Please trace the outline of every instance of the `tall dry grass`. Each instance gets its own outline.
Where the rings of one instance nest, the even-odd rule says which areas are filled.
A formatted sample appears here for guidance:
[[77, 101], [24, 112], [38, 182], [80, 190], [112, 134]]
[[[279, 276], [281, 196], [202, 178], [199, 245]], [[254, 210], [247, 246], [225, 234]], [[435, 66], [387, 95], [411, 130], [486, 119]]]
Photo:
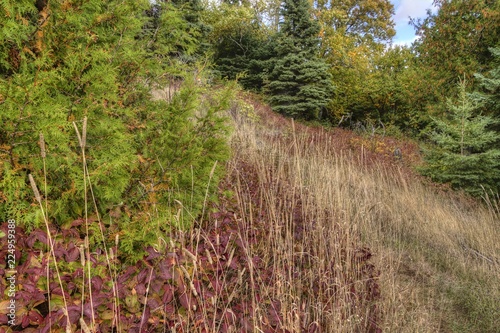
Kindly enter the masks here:
[[267, 235], [249, 250], [249, 256], [258, 252], [273, 272], [273, 276], [263, 278], [256, 272], [253, 279], [260, 289], [268, 289], [268, 301], [277, 301], [283, 320], [282, 326], [294, 332], [321, 330], [325, 332], [437, 332], [441, 331], [472, 332], [494, 332], [499, 327], [497, 306], [500, 302], [499, 278], [500, 241], [498, 200], [490, 200], [487, 206], [459, 196], [436, 191], [411, 174], [401, 162], [367, 164], [362, 150], [346, 149], [332, 132], [293, 124], [264, 110], [260, 112], [261, 121], [250, 121], [244, 117], [236, 117], [233, 145], [234, 155], [230, 166], [239, 205], [239, 214], [251, 230], [253, 225], [267, 228]]
[[278, 303], [282, 321], [281, 326], [293, 332], [311, 331], [334, 332], [376, 332], [380, 322], [378, 279], [378, 273], [369, 260], [371, 252], [363, 247], [359, 237], [359, 225], [354, 223], [350, 212], [356, 209], [357, 203], [342, 197], [344, 185], [336, 183], [346, 167], [344, 158], [336, 154], [330, 146], [334, 144], [325, 133], [318, 139], [325, 144], [311, 144], [311, 137], [299, 133], [293, 126], [282, 131], [276, 128], [268, 128], [259, 123], [249, 122], [239, 119], [233, 141], [235, 155], [230, 168], [234, 176], [240, 216], [244, 219], [250, 230], [265, 227], [267, 234], [249, 252], [258, 253], [272, 273], [271, 277], [260, 277], [258, 271], [254, 278], [259, 290], [267, 290], [267, 300]]

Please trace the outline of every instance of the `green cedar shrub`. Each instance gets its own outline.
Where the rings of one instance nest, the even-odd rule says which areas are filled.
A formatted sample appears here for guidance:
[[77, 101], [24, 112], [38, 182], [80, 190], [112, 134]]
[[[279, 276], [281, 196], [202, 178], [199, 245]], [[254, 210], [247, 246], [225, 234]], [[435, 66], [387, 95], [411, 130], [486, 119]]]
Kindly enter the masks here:
[[[90, 189], [84, 187], [82, 155], [73, 123], [82, 131], [84, 116], [88, 119], [85, 153], [90, 182], [97, 202], [99, 214], [108, 220], [116, 207], [121, 207], [121, 218], [115, 217], [122, 225], [124, 246], [127, 253], [139, 256], [138, 250], [154, 240], [165, 226], [175, 223], [187, 227], [187, 219], [172, 221], [179, 201], [194, 218], [201, 213], [206, 191], [212, 193], [222, 173], [223, 162], [228, 157], [227, 136], [228, 131], [221, 113], [227, 106], [232, 91], [231, 87], [209, 95], [194, 77], [198, 72], [184, 64], [176, 49], [186, 54], [195, 54], [198, 42], [183, 17], [182, 11], [164, 3], [158, 15], [151, 15], [151, 5], [148, 0], [102, 1], [98, 0], [80, 1], [51, 1], [44, 7], [38, 8], [30, 1], [8, 2], [0, 7], [0, 221], [14, 218], [22, 225], [29, 227], [39, 226], [43, 218], [28, 181], [28, 173], [33, 175], [43, 196], [47, 201], [49, 219], [59, 226], [83, 215], [85, 191], [90, 196]], [[171, 76], [183, 81], [181, 90], [170, 102], [151, 100], [151, 86], [165, 84]], [[46, 159], [40, 157], [40, 133], [45, 137]], [[211, 175], [212, 168], [218, 160], [216, 171]]]

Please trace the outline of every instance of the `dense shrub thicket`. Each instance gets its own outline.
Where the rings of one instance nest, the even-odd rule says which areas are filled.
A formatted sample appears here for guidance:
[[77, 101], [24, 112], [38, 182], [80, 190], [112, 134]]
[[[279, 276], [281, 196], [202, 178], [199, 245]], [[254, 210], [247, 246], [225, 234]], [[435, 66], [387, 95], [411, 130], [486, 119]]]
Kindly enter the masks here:
[[[85, 215], [87, 209], [93, 214], [108, 215], [128, 221], [130, 234], [140, 230], [130, 243], [122, 242], [132, 254], [135, 250], [135, 241], [143, 242], [152, 227], [143, 228], [144, 221], [151, 221], [153, 216], [172, 221], [169, 216], [187, 208], [194, 217], [201, 211], [206, 191], [212, 189], [221, 173], [222, 161], [228, 156], [227, 129], [221, 114], [231, 96], [231, 88], [222, 88], [207, 97], [200, 71], [196, 71], [196, 54], [199, 44], [200, 28], [189, 24], [182, 9], [166, 3], [151, 5], [149, 1], [92, 1], [75, 1], [25, 2], [9, 2], [1, 6], [0, 35], [0, 159], [0, 221], [12, 218], [27, 226], [38, 226], [44, 219], [28, 181], [29, 173], [33, 176], [45, 201], [49, 219], [59, 225]], [[169, 101], [152, 101], [151, 89], [174, 83], [175, 92]], [[97, 211], [93, 210], [92, 195], [96, 199]], [[182, 218], [176, 218], [175, 223], [183, 224]]]

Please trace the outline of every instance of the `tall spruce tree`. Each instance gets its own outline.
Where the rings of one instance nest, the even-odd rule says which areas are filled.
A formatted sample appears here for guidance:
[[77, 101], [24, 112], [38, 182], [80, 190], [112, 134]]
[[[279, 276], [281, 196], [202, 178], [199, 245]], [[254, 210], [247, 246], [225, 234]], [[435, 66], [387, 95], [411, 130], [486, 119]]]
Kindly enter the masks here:
[[320, 25], [311, 18], [311, 8], [308, 0], [285, 0], [282, 5], [282, 12], [283, 22], [281, 22], [276, 49], [276, 57], [273, 61], [274, 65], [269, 73], [266, 91], [269, 96], [269, 100], [274, 110], [285, 115], [308, 120], [319, 119], [323, 110], [330, 100], [333, 89], [332, 79], [326, 63], [318, 57], [319, 51], [319, 37]]
[[498, 146], [500, 135], [491, 129], [492, 124], [498, 123], [493, 118], [476, 113], [478, 106], [474, 98], [467, 93], [465, 80], [459, 83], [459, 95], [456, 101], [448, 100], [447, 106], [451, 113], [448, 119], [435, 120], [436, 129], [432, 136], [436, 146], [426, 152], [427, 165], [422, 169], [423, 173], [436, 181], [451, 184], [453, 188], [462, 189], [473, 195], [481, 195], [484, 189], [500, 192], [500, 150]]

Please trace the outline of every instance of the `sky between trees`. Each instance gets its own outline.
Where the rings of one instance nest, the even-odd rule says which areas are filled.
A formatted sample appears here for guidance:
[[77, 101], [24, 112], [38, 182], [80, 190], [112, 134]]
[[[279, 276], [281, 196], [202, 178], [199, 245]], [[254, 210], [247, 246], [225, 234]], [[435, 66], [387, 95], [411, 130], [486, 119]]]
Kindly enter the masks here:
[[408, 24], [409, 20], [409, 17], [416, 18], [424, 18], [428, 9], [435, 11], [435, 7], [433, 5], [433, 0], [391, 0], [391, 2], [394, 6], [395, 10], [395, 14], [393, 18], [395, 23], [396, 35], [394, 38], [394, 45], [409, 45], [416, 39], [414, 28]]

